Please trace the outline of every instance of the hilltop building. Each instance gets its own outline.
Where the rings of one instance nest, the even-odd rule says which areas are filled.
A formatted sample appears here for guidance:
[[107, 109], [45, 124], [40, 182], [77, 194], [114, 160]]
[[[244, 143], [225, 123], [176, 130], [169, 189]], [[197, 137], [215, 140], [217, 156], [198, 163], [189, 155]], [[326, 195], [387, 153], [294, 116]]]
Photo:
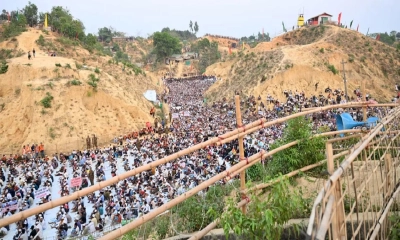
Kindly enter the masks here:
[[332, 15], [329, 14], [325, 12], [323, 13], [318, 15], [307, 20], [307, 24], [310, 25], [314, 25], [314, 26], [326, 23], [331, 22]]

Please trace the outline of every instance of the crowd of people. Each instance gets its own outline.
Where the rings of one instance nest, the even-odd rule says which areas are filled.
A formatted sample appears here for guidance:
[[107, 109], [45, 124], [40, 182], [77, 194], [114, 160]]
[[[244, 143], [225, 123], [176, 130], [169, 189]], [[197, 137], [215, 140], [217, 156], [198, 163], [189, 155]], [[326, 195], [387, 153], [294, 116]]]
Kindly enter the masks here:
[[[107, 146], [97, 146], [97, 139], [88, 137], [88, 149], [75, 150], [70, 153], [61, 153], [48, 157], [44, 155], [44, 146], [23, 146], [22, 159], [18, 160], [13, 156], [3, 156], [0, 174], [1, 196], [1, 217], [7, 217], [16, 212], [31, 208], [108, 179], [119, 174], [152, 162], [236, 128], [235, 109], [234, 101], [225, 99], [210, 104], [205, 101], [203, 94], [216, 80], [212, 75], [182, 79], [163, 79], [166, 89], [160, 100], [169, 104], [171, 114], [147, 129], [144, 135], [136, 132], [115, 138], [113, 143]], [[153, 169], [131, 177], [119, 183], [40, 214], [0, 229], [0, 233], [5, 235], [7, 239], [43, 239], [54, 235], [59, 239], [87, 234], [95, 235], [106, 228], [110, 230], [147, 213], [198, 185], [216, 174], [228, 169], [239, 161], [238, 152], [238, 140], [218, 146], [210, 146]], [[268, 95], [267, 99], [251, 96], [241, 97], [243, 123], [247, 124], [262, 117], [273, 120], [284, 114], [289, 114], [307, 107], [318, 106], [343, 102], [336, 96], [344, 96], [340, 90], [330, 91], [325, 90], [327, 97], [306, 97], [304, 92], [285, 90], [286, 100], [281, 102]], [[282, 123], [261, 130], [246, 136], [244, 140], [245, 156], [250, 156], [263, 149], [268, 151], [271, 144], [282, 136], [286, 124]], [[315, 129], [325, 125], [335, 130], [335, 111], [326, 111], [313, 114], [311, 118]], [[351, 111], [355, 119], [363, 115], [357, 110]], [[376, 109], [371, 109], [370, 114], [375, 114]], [[206, 194], [206, 190], [198, 194]], [[226, 183], [221, 180], [218, 184]]]

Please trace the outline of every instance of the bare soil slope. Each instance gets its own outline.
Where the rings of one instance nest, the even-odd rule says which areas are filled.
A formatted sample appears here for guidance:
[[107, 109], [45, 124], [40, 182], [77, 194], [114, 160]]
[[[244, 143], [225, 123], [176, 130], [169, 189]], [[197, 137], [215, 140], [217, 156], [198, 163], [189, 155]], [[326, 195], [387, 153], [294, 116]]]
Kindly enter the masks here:
[[[322, 27], [309, 27], [294, 31], [273, 39], [271, 42], [261, 43], [254, 48], [242, 51], [237, 54], [233, 54], [224, 62], [214, 64], [207, 69], [206, 74], [215, 75], [222, 79], [214, 84], [207, 92], [207, 96], [211, 101], [233, 96], [235, 90], [242, 90], [245, 94], [261, 95], [264, 100], [268, 93], [283, 100], [283, 90], [303, 90], [308, 96], [321, 93], [327, 87], [344, 90], [342, 65], [339, 63], [343, 60], [347, 62], [345, 66], [349, 95], [357, 88], [361, 87], [361, 81], [365, 80], [367, 92], [379, 101], [389, 101], [395, 95], [394, 84], [400, 80], [400, 52], [389, 46], [354, 31], [333, 26], [324, 26]], [[319, 83], [317, 91], [315, 89], [315, 83]]]
[[[29, 61], [26, 55], [8, 60], [9, 69], [7, 73], [0, 75], [0, 115], [0, 153], [20, 152], [22, 144], [43, 142], [47, 151], [67, 151], [84, 147], [84, 140], [88, 135], [95, 134], [99, 137], [99, 143], [109, 142], [111, 138], [145, 126], [145, 122], [153, 121], [148, 112], [153, 105], [142, 96], [147, 89], [154, 89], [158, 92], [162, 92], [162, 82], [150, 73], [136, 74], [128, 69], [123, 69], [122, 65], [109, 62], [110, 57], [98, 56], [78, 47], [65, 48], [63, 52], [67, 52], [75, 58], [55, 57], [49, 57], [46, 52], [41, 51], [35, 42], [42, 32], [32, 29], [16, 38], [18, 48], [25, 52], [35, 47], [37, 52], [35, 59]], [[53, 98], [50, 108], [45, 108], [41, 102], [49, 93]], [[96, 90], [88, 84], [90, 74], [99, 79]], [[0, 47], [6, 47], [9, 42], [2, 42]], [[97, 66], [100, 73], [93, 72]], [[61, 46], [55, 45], [60, 52]], [[54, 65], [60, 64], [61, 68]], [[52, 38], [51, 35], [45, 38]]]

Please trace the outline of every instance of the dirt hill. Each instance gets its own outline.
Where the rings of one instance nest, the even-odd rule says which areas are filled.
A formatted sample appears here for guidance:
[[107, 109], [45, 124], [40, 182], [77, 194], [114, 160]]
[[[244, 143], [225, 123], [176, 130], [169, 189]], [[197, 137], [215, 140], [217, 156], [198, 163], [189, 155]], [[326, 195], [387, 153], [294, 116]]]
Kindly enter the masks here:
[[[107, 143], [114, 137], [132, 130], [144, 127], [147, 121], [154, 122], [148, 112], [153, 105], [142, 96], [147, 89], [155, 89], [159, 93], [163, 90], [162, 82], [151, 73], [147, 72], [140, 73], [140, 69], [132, 69], [113, 62], [110, 57], [97, 55], [77, 46], [62, 44], [57, 37], [51, 34], [46, 36], [46, 41], [52, 41], [53, 45], [51, 51], [57, 51], [57, 54], [66, 56], [49, 57], [46, 50], [41, 50], [35, 42], [43, 32], [32, 29], [8, 41], [0, 43], [0, 49], [6, 49], [23, 55], [8, 60], [9, 69], [7, 73], [0, 75], [0, 137], [0, 153], [20, 152], [22, 144], [43, 142], [48, 151], [66, 151], [83, 148], [85, 138], [89, 135], [96, 134], [99, 138], [99, 143]], [[36, 48], [36, 58], [29, 61], [26, 52]], [[97, 84], [96, 89], [89, 84], [89, 78]], [[50, 103], [51, 107], [45, 108], [46, 103]]]
[[[206, 74], [215, 75], [221, 79], [208, 90], [207, 96], [211, 101], [233, 96], [235, 90], [242, 90], [245, 94], [261, 95], [264, 100], [268, 93], [282, 100], [284, 99], [283, 90], [304, 90], [308, 96], [322, 92], [328, 87], [332, 89], [344, 89], [342, 67], [340, 63], [344, 58], [349, 95], [361, 85], [361, 81], [365, 80], [367, 92], [379, 101], [389, 101], [395, 95], [394, 86], [400, 79], [400, 53], [393, 48], [383, 43], [367, 37], [355, 31], [332, 26], [320, 26], [316, 27], [306, 27], [275, 38], [270, 42], [259, 43], [255, 48], [245, 50], [231, 55], [224, 61], [208, 67]], [[319, 83], [317, 91], [315, 89], [315, 83]]]

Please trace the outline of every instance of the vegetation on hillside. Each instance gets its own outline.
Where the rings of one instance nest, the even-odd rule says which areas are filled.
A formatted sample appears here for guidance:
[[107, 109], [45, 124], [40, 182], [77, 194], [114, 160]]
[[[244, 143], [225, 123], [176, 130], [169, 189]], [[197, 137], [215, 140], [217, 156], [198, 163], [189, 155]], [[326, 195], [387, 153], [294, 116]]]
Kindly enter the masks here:
[[182, 46], [178, 38], [177, 38], [173, 36], [167, 32], [157, 32], [153, 34], [153, 44], [154, 48], [153, 52], [157, 57], [157, 61], [162, 61], [167, 57], [171, 56], [173, 54], [177, 54], [181, 53], [181, 50]]
[[172, 30], [168, 27], [166, 27], [161, 30], [162, 33], [167, 33], [174, 37], [178, 38], [181, 41], [191, 41], [196, 40], [197, 37], [196, 36], [194, 32], [191, 32], [187, 30], [184, 31], [180, 30], [172, 29]]
[[[207, 95], [207, 99], [214, 100], [223, 98], [224, 96], [228, 97], [233, 96], [236, 90], [245, 94], [249, 93], [257, 84], [272, 78], [274, 73], [278, 71], [283, 71], [293, 66], [289, 63], [287, 63], [287, 68], [279, 66], [283, 58], [283, 54], [281, 50], [277, 49], [277, 50], [268, 51], [255, 53], [246, 51], [247, 50], [241, 51], [236, 54], [232, 54], [228, 60], [233, 61], [225, 80], [219, 83], [218, 88], [213, 88], [208, 91]], [[224, 89], [224, 94], [222, 94], [220, 89]]]
[[207, 38], [203, 38], [202, 40], [192, 43], [191, 47], [191, 51], [197, 52], [199, 55], [198, 69], [201, 73], [205, 72], [206, 68], [211, 65], [215, 63], [221, 58], [221, 54], [218, 50], [218, 43], [214, 41], [210, 42]]

